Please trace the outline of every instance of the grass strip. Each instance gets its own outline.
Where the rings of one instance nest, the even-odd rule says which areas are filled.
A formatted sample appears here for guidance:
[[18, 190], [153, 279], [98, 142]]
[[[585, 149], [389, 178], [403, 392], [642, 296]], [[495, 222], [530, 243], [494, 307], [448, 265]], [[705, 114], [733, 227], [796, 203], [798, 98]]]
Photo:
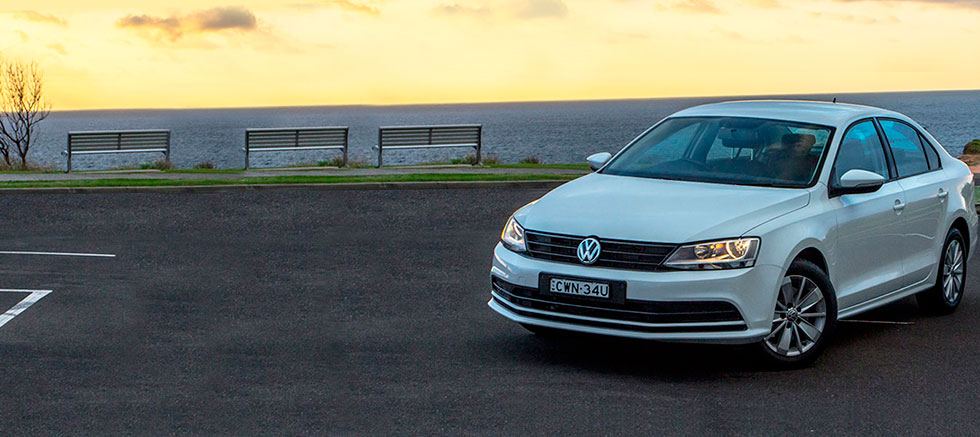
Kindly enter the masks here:
[[0, 188], [48, 188], [129, 187], [184, 186], [244, 185], [293, 184], [372, 183], [403, 182], [446, 182], [491, 181], [574, 180], [578, 175], [544, 174], [451, 174], [439, 173], [431, 174], [380, 175], [352, 176], [278, 176], [235, 178], [165, 179], [135, 179], [115, 178], [83, 180], [23, 181], [10, 181], [0, 182]]
[[565, 164], [495, 164], [485, 165], [485, 167], [492, 168], [529, 168], [554, 169], [575, 170], [590, 171], [591, 169], [587, 163], [567, 163]]

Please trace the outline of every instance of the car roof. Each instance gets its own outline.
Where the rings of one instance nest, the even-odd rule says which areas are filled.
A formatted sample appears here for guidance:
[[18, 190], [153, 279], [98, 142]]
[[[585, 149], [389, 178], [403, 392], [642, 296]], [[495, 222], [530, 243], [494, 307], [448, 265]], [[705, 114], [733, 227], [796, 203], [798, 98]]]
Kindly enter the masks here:
[[841, 126], [858, 118], [874, 116], [891, 117], [906, 119], [902, 114], [875, 107], [851, 104], [813, 101], [791, 100], [748, 100], [715, 103], [697, 106], [677, 112], [671, 117], [716, 116], [735, 116], [793, 121], [832, 126]]

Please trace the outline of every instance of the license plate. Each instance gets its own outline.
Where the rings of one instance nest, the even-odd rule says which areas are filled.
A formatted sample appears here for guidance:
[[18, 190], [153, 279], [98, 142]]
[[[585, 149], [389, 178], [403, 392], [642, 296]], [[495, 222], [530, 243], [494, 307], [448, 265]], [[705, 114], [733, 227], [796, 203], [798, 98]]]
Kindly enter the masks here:
[[549, 288], [550, 293], [587, 297], [608, 299], [610, 296], [610, 285], [606, 283], [565, 279], [561, 278], [551, 278]]

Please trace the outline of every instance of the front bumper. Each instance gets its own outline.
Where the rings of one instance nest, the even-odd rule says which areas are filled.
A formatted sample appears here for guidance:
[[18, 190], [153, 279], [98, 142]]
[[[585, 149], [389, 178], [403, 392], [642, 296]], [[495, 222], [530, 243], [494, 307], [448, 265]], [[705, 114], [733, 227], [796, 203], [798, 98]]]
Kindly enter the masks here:
[[[488, 306], [515, 322], [581, 332], [635, 338], [670, 341], [724, 343], [748, 343], [758, 341], [770, 332], [777, 288], [781, 272], [778, 266], [758, 265], [752, 268], [727, 270], [645, 272], [586, 266], [533, 259], [513, 252], [498, 244], [495, 249], [491, 277], [491, 297]], [[514, 285], [522, 290], [538, 289], [540, 273], [626, 282], [626, 302], [632, 306], [670, 309], [690, 306], [735, 308], [738, 314], [733, 317], [713, 317], [702, 314], [680, 316], [676, 313], [638, 313], [631, 308], [595, 307], [588, 303], [547, 301], [532, 295], [504, 289]]]

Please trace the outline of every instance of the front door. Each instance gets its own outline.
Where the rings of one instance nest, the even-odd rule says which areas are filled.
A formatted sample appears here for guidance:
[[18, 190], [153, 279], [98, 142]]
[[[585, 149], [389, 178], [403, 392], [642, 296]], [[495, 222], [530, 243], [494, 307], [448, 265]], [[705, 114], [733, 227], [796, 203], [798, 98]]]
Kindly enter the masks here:
[[[837, 262], [831, 279], [837, 291], [840, 309], [844, 309], [868, 300], [884, 295], [901, 287], [905, 281], [903, 235], [907, 202], [903, 188], [898, 181], [892, 180], [887, 182], [878, 190], [872, 193], [843, 195], [830, 200], [837, 205]], [[859, 169], [873, 172], [888, 178], [890, 174], [884, 148], [873, 121], [868, 119], [852, 126], [845, 134], [835, 161], [830, 180], [831, 189], [839, 183], [840, 176], [852, 169]]]

